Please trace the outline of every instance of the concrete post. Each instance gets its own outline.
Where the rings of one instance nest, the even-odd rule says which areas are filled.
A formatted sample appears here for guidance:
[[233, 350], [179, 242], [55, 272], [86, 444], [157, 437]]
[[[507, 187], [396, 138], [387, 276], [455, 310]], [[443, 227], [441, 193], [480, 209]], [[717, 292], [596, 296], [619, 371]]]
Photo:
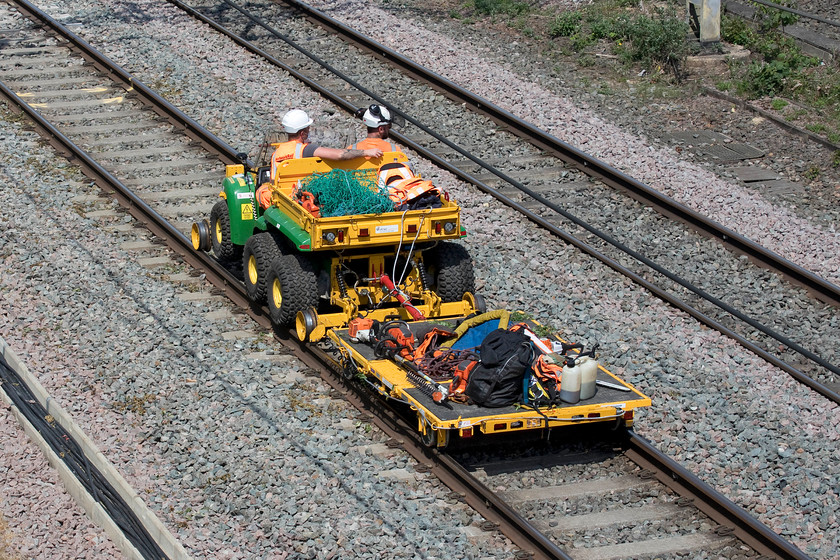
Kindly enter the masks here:
[[689, 22], [697, 37], [699, 37], [701, 44], [719, 42], [720, 40], [720, 16], [721, 0], [686, 0]]

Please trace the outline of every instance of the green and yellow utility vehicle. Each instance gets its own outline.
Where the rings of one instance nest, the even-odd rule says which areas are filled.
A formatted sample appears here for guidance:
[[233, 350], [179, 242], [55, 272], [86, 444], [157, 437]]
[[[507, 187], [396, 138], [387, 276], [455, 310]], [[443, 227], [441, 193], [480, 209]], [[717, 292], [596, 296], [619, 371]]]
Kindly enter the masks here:
[[[344, 161], [329, 161], [318, 158], [288, 159], [279, 164], [273, 181], [268, 177], [268, 167], [246, 170], [246, 164], [228, 165], [219, 201], [212, 209], [209, 221], [193, 223], [192, 238], [195, 248], [212, 251], [221, 262], [242, 259], [244, 282], [250, 298], [257, 303], [266, 302], [272, 321], [282, 327], [297, 322], [296, 329], [301, 339], [320, 340], [328, 328], [343, 326], [360, 313], [374, 320], [396, 315], [408, 320], [421, 313], [425, 318], [452, 317], [483, 310], [483, 300], [474, 294], [474, 273], [468, 252], [456, 241], [467, 234], [460, 221], [460, 207], [444, 193], [439, 194], [440, 205], [436, 208], [326, 217], [320, 216], [300, 186], [306, 179], [340, 170], [353, 172], [356, 178], [369, 174], [374, 181], [382, 165], [407, 162], [403, 152], [389, 152], [376, 159], [361, 158]], [[271, 189], [271, 206], [263, 210], [256, 201], [256, 188], [266, 183]]]
[[[330, 346], [335, 366], [350, 378], [363, 380], [379, 394], [416, 415], [418, 430], [428, 446], [445, 447], [453, 434], [465, 439], [475, 435], [542, 430], [578, 424], [632, 425], [636, 408], [651, 405], [650, 399], [599, 365], [589, 370], [590, 394], [578, 402], [533, 400], [533, 373], [529, 367], [517, 378], [519, 398], [506, 404], [480, 405], [470, 395], [466, 373], [456, 369], [466, 362], [448, 359], [465, 357], [478, 361], [481, 340], [466, 342], [465, 329], [479, 319], [473, 332], [507, 330], [509, 314], [505, 311], [486, 312], [484, 299], [476, 294], [472, 259], [458, 240], [466, 235], [457, 202], [435, 189], [432, 207], [329, 216], [321, 214], [323, 201], [308, 191], [314, 180], [335, 176], [348, 183], [366, 177], [371, 190], [386, 190], [379, 178], [385, 167], [406, 164], [403, 152], [389, 152], [376, 159], [328, 161], [317, 158], [288, 159], [279, 164], [272, 179], [268, 167], [250, 166], [244, 153], [239, 165], [228, 165], [220, 196], [208, 219], [192, 224], [192, 243], [197, 250], [212, 251], [221, 262], [241, 262], [244, 283], [250, 298], [257, 304], [265, 302], [274, 325], [293, 328], [301, 340]], [[567, 354], [565, 344], [555, 336], [541, 342], [533, 337], [538, 325], [518, 323], [535, 340], [529, 360], [541, 355], [552, 356], [569, 360], [572, 365], [582, 355], [579, 348]], [[498, 374], [482, 364], [472, 364], [485, 376]], [[431, 341], [448, 341], [451, 347], [424, 347]], [[270, 205], [257, 203], [269, 191]], [[566, 391], [560, 389], [558, 372], [557, 396]], [[352, 199], [352, 191], [341, 196]]]

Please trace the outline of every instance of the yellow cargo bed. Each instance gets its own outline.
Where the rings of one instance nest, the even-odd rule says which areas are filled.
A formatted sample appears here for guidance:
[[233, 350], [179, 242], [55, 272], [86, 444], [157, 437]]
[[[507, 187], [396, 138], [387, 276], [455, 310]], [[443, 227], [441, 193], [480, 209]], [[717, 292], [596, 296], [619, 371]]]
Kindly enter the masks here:
[[[360, 373], [364, 374], [384, 397], [404, 402], [416, 413], [419, 431], [427, 445], [445, 447], [453, 434], [465, 439], [478, 434], [490, 434], [543, 429], [582, 424], [603, 423], [632, 427], [635, 409], [651, 405], [651, 399], [600, 365], [597, 375], [598, 387], [594, 397], [575, 404], [560, 403], [536, 409], [518, 404], [499, 408], [489, 408], [447, 400], [439, 404], [411, 380], [407, 369], [393, 360], [377, 358], [371, 346], [365, 343], [351, 341], [347, 329], [330, 329], [327, 334]], [[458, 319], [408, 322], [409, 327], [418, 333], [428, 331], [432, 325], [453, 328]], [[441, 381], [441, 385], [447, 386], [451, 381]]]
[[310, 251], [356, 249], [364, 249], [372, 247], [458, 239], [466, 234], [461, 226], [459, 206], [444, 194], [440, 194], [441, 208], [387, 212], [379, 214], [359, 214], [347, 216], [316, 217], [294, 197], [301, 181], [315, 174], [328, 173], [337, 169], [357, 171], [367, 170], [375, 176], [379, 168], [387, 163], [406, 162], [408, 158], [401, 152], [386, 152], [379, 158], [373, 159], [359, 158], [343, 161], [328, 161], [316, 158], [288, 159], [278, 165], [275, 179], [272, 185], [272, 204], [311, 236], [311, 246], [301, 249]]

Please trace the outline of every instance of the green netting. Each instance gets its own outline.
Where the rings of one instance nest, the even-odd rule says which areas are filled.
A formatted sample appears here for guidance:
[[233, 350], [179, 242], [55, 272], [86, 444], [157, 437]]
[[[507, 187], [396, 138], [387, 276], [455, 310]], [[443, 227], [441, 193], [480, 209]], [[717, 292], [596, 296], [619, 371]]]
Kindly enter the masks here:
[[373, 170], [360, 170], [348, 171], [337, 169], [327, 173], [316, 173], [300, 181], [300, 191], [306, 191], [313, 194], [319, 206], [323, 217], [330, 217], [360, 214], [377, 214], [394, 210], [394, 202], [389, 198], [385, 189], [380, 189], [377, 183], [377, 173]]

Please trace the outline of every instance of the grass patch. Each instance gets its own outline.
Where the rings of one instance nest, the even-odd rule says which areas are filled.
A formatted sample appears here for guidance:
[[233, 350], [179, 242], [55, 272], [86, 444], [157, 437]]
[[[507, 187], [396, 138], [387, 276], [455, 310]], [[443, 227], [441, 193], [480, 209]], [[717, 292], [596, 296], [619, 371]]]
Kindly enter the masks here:
[[799, 120], [805, 116], [807, 115], [807, 111], [803, 109], [797, 109], [787, 116], [787, 120], [791, 121], [795, 121]]
[[[727, 16], [722, 16], [721, 33], [723, 41], [740, 45], [753, 52], [753, 60], [747, 65], [730, 64], [736, 91], [745, 98], [777, 97], [771, 101], [772, 108], [779, 110], [788, 105], [787, 101], [777, 98], [783, 97], [816, 109], [825, 110], [820, 118], [829, 122], [829, 126], [813, 125], [820, 130], [811, 130], [821, 135], [834, 127], [831, 122], [840, 123], [840, 81], [837, 77], [840, 67], [836, 61], [825, 62], [802, 52], [793, 39], [782, 34], [780, 28], [798, 21], [797, 15], [762, 6], [759, 10], [759, 20], [756, 25], [740, 19]], [[797, 120], [804, 114], [796, 110], [788, 119]], [[791, 2], [781, 1], [782, 5], [791, 5]]]
[[[762, 4], [756, 4], [757, 10], [757, 15], [760, 21], [763, 29], [775, 29], [796, 23], [800, 19], [798, 15], [783, 10], [779, 10]], [[774, 3], [789, 8], [798, 8], [797, 0], [774, 0]]]
[[558, 38], [559, 37], [570, 37], [581, 31], [583, 24], [583, 13], [576, 11], [560, 13], [548, 26], [548, 33], [550, 37]]
[[[596, 0], [577, 9], [561, 11], [557, 8], [541, 8], [536, 4], [521, 0], [471, 0], [449, 15], [471, 21], [490, 18], [492, 23], [502, 22], [551, 54], [568, 59], [579, 69], [604, 63], [606, 59], [619, 62], [619, 72], [641, 75], [639, 68], [647, 70], [647, 80], [655, 80], [654, 76], [672, 75], [681, 81], [686, 58], [701, 49], [698, 43], [687, 38], [692, 36], [683, 6], [641, 3], [636, 0]], [[746, 99], [769, 98], [773, 109], [792, 113], [786, 117], [794, 122], [803, 116], [787, 105], [793, 103], [820, 111], [819, 116], [805, 121], [825, 123], [819, 134], [830, 134], [840, 129], [840, 62], [819, 60], [802, 52], [793, 40], [780, 31], [800, 19], [797, 15], [756, 4], [756, 21], [748, 21], [722, 14], [720, 53], [725, 54], [729, 44], [741, 45], [752, 53], [748, 62], [730, 61], [730, 75], [717, 78], [717, 89], [736, 94]], [[781, 5], [795, 7], [796, 0], [778, 0]], [[712, 53], [707, 45], [703, 53]]]
[[649, 13], [638, 13], [638, 9], [626, 10], [620, 2], [607, 5], [592, 5], [579, 10], [562, 13], [553, 18], [547, 29], [549, 36], [555, 38], [566, 38], [574, 51], [580, 52], [595, 44], [604, 44], [626, 64], [631, 65], [638, 64], [648, 69], [667, 68], [677, 77], [690, 49], [685, 37], [690, 29], [684, 19], [673, 10], [658, 8]]
[[530, 11], [530, 7], [528, 3], [514, 0], [474, 0], [474, 5], [477, 12], [484, 15], [494, 15], [517, 16], [524, 14]]

